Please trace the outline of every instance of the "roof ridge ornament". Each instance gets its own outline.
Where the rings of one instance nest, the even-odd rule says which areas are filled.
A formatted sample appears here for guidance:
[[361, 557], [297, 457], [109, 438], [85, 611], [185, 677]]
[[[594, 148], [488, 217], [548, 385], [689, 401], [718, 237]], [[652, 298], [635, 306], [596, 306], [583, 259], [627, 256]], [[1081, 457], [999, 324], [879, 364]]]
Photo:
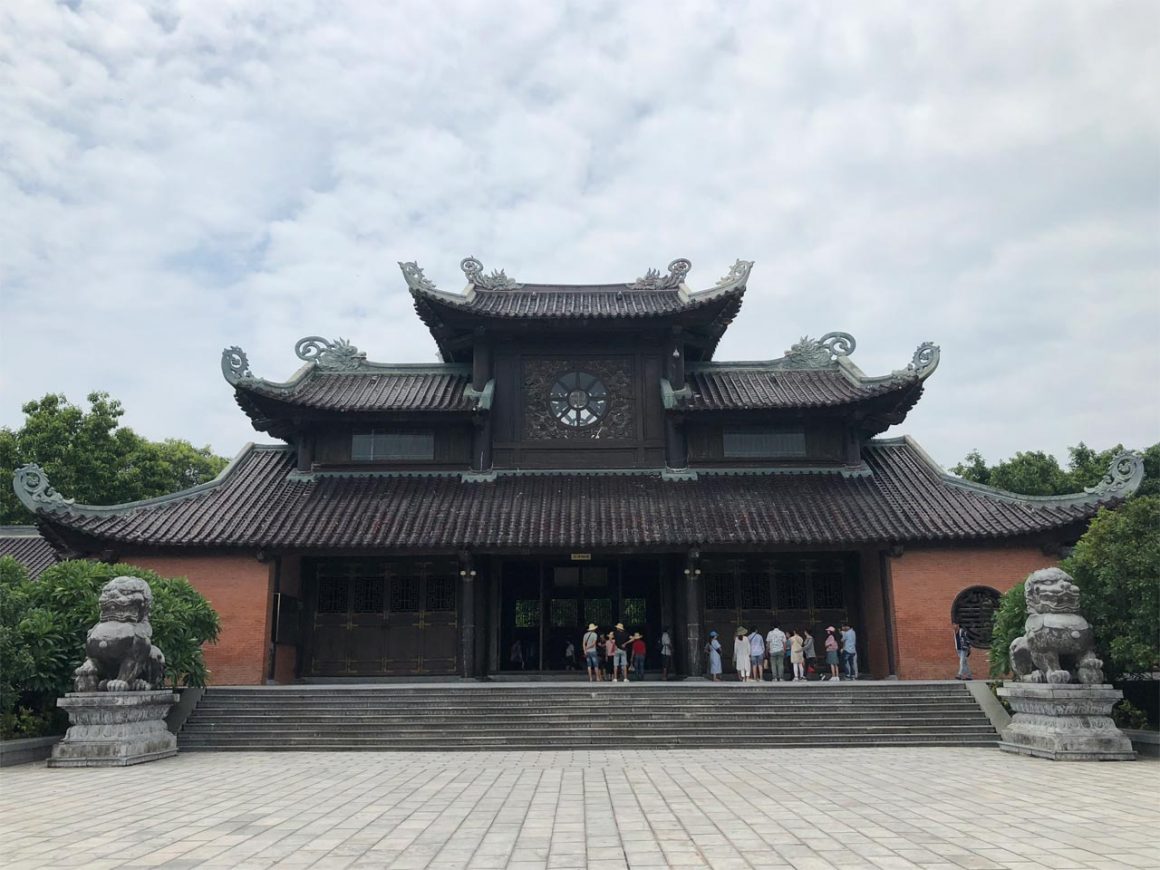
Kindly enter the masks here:
[[72, 499], [66, 499], [50, 485], [47, 475], [39, 465], [30, 462], [13, 471], [13, 487], [18, 498], [27, 508], [35, 513], [38, 508], [57, 509], [71, 507], [76, 501]]
[[746, 283], [754, 265], [754, 261], [737, 259], [731, 267], [726, 275], [719, 279], [712, 289], [722, 289], [737, 286]]
[[422, 268], [414, 261], [405, 262], [397, 261], [409, 289], [421, 291], [433, 291], [438, 292], [437, 286], [429, 279], [425, 276]]
[[476, 287], [487, 290], [513, 290], [520, 289], [523, 285], [508, 277], [504, 270], [493, 270], [490, 275], [485, 275], [483, 271], [484, 267], [481, 261], [470, 256], [461, 260], [460, 267], [465, 274], [469, 283]]
[[1138, 453], [1127, 451], [1114, 456], [1108, 470], [1098, 483], [1092, 486], [1083, 488], [1085, 493], [1099, 496], [1124, 497], [1130, 496], [1139, 488], [1144, 476], [1144, 466], [1142, 457]]
[[932, 342], [926, 342], [920, 343], [905, 371], [917, 374], [919, 380], [926, 379], [937, 367], [940, 360], [940, 347]]
[[849, 356], [856, 347], [856, 341], [851, 334], [843, 332], [830, 332], [815, 340], [805, 335], [786, 351], [782, 361], [785, 368], [792, 369], [810, 369], [827, 367], [841, 357]]
[[222, 350], [221, 366], [224, 377], [230, 384], [235, 386], [241, 382], [254, 379], [246, 353], [238, 346], [230, 346]]
[[668, 274], [662, 276], [658, 269], [652, 268], [648, 269], [646, 274], [627, 286], [634, 290], [673, 290], [678, 289], [691, 269], [691, 261], [684, 258], [677, 258], [668, 264]]
[[333, 371], [350, 371], [358, 369], [366, 360], [366, 354], [345, 339], [339, 338], [332, 342], [321, 336], [308, 336], [299, 340], [295, 347], [295, 353], [301, 359], [307, 362], [313, 362], [318, 368]]

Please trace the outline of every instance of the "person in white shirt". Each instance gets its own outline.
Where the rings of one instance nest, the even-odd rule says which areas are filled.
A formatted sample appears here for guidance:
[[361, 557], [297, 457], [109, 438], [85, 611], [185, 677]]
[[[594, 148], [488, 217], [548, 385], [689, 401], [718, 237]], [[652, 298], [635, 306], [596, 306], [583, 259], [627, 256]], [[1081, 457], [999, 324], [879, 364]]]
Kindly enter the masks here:
[[781, 682], [784, 674], [784, 663], [786, 643], [786, 635], [776, 623], [767, 635], [766, 640], [773, 680]]

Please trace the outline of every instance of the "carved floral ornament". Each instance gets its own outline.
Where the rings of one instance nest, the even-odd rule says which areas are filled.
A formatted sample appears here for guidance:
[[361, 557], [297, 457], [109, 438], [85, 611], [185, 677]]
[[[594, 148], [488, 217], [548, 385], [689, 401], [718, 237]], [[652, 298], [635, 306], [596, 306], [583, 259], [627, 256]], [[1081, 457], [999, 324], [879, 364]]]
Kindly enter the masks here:
[[803, 337], [784, 353], [783, 365], [790, 369], [809, 369], [826, 367], [839, 358], [847, 356], [852, 353], [856, 346], [856, 342], [853, 336], [844, 332], [830, 332], [817, 339], [813, 339], [807, 336]]
[[332, 371], [350, 371], [358, 369], [366, 358], [366, 354], [345, 339], [339, 338], [332, 342], [320, 336], [309, 336], [299, 340], [294, 348], [297, 357], [307, 362], [312, 362], [320, 369]]
[[461, 260], [460, 267], [467, 278], [469, 283], [476, 287], [487, 290], [511, 290], [520, 289], [523, 285], [508, 277], [503, 270], [493, 270], [491, 274], [485, 276], [482, 262], [472, 256]]
[[631, 290], [663, 290], [678, 289], [691, 269], [691, 261], [679, 257], [668, 264], [668, 275], [662, 275], [656, 268], [650, 268], [644, 275], [628, 286]]
[[1133, 452], [1125, 452], [1114, 457], [1108, 471], [1098, 483], [1093, 486], [1085, 488], [1084, 493], [1102, 496], [1127, 496], [1136, 491], [1143, 479], [1144, 473], [1143, 457]]
[[46, 475], [41, 467], [35, 464], [27, 464], [15, 470], [13, 482], [15, 492], [22, 503], [31, 510], [41, 507], [48, 508], [66, 508], [74, 504], [74, 500], [65, 498], [51, 486]]
[[405, 262], [398, 262], [405, 280], [411, 290], [428, 291], [437, 291], [438, 289], [434, 283], [424, 275], [423, 269], [415, 261]]
[[921, 377], [925, 377], [932, 373], [938, 366], [940, 358], [940, 347], [929, 341], [919, 345], [914, 354], [912, 360], [907, 367], [907, 371], [916, 373]]
[[713, 289], [718, 289], [736, 286], [746, 283], [754, 265], [754, 261], [750, 261], [738, 259], [730, 268], [729, 272], [719, 280]]
[[237, 346], [226, 347], [222, 352], [221, 365], [224, 377], [231, 385], [235, 385], [243, 381], [253, 379], [253, 375], [250, 369], [247, 356], [243, 350]]

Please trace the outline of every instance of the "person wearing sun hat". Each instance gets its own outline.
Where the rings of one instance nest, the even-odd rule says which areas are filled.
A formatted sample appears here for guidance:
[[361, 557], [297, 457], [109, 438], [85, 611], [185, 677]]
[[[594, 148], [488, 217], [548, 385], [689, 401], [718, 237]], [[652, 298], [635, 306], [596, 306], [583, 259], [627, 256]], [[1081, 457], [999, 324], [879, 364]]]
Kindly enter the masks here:
[[589, 681], [602, 681], [602, 676], [597, 646], [599, 639], [597, 632], [597, 627], [596, 623], [590, 623], [587, 630], [582, 639], [582, 649], [586, 664]]
[[838, 667], [838, 643], [835, 633], [835, 627], [831, 625], [826, 627], [826, 637], [824, 642], [824, 646], [826, 657], [826, 663], [830, 668], [830, 673], [829, 677], [823, 677], [823, 680], [828, 679], [832, 681], [840, 679]]
[[737, 627], [734, 648], [734, 661], [739, 681], [748, 682], [750, 671], [750, 644], [747, 629], [743, 627]]
[[718, 639], [718, 632], [713, 630], [708, 633], [709, 640], [706, 646], [706, 653], [708, 654], [709, 670], [709, 675], [713, 681], [720, 681], [720, 677], [722, 673], [722, 661], [721, 656], [722, 648]]
[[613, 682], [628, 682], [628, 664], [627, 653], [628, 635], [622, 622], [618, 622], [613, 633], [616, 644], [616, 650], [614, 654], [613, 669]]

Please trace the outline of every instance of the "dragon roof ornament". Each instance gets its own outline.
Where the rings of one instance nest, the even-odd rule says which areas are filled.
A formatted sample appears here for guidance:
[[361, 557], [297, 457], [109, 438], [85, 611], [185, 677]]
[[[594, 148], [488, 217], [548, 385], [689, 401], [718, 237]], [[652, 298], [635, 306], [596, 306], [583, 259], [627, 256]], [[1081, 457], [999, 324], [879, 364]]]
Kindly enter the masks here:
[[484, 275], [482, 262], [470, 256], [461, 260], [460, 267], [471, 285], [486, 290], [513, 290], [520, 289], [523, 285], [508, 277], [503, 270], [494, 270], [488, 275]]
[[1085, 493], [1105, 497], [1126, 497], [1132, 494], [1139, 488], [1144, 476], [1144, 466], [1142, 456], [1133, 452], [1125, 452], [1113, 457], [1108, 470], [1098, 483], [1084, 489]]
[[249, 366], [248, 359], [244, 351], [238, 346], [223, 348], [221, 360], [222, 371], [225, 378], [232, 386], [254, 378]]
[[47, 476], [38, 464], [25, 464], [13, 472], [13, 486], [18, 499], [30, 510], [35, 512], [39, 509], [68, 509], [74, 504], [74, 499], [66, 499], [51, 486]]
[[720, 279], [712, 289], [722, 289], [737, 286], [746, 283], [754, 265], [754, 261], [738, 259], [730, 268], [727, 274]]
[[422, 268], [415, 261], [405, 262], [399, 261], [398, 263], [409, 289], [421, 291], [438, 291], [437, 285], [425, 276]]
[[357, 369], [366, 361], [366, 354], [345, 339], [339, 338], [332, 342], [321, 336], [309, 336], [301, 339], [296, 343], [295, 354], [304, 361], [313, 363], [320, 369], [331, 371], [352, 371]]
[[940, 359], [940, 348], [932, 342], [927, 341], [919, 345], [905, 371], [915, 373], [921, 381], [929, 376], [938, 366]]
[[668, 275], [662, 275], [656, 268], [651, 268], [642, 276], [628, 286], [634, 290], [673, 290], [678, 289], [691, 269], [691, 261], [684, 258], [677, 258], [668, 264]]
[[793, 369], [811, 369], [828, 367], [840, 357], [849, 356], [857, 346], [853, 336], [844, 332], [830, 332], [817, 339], [804, 336], [787, 351], [781, 361], [784, 368]]

